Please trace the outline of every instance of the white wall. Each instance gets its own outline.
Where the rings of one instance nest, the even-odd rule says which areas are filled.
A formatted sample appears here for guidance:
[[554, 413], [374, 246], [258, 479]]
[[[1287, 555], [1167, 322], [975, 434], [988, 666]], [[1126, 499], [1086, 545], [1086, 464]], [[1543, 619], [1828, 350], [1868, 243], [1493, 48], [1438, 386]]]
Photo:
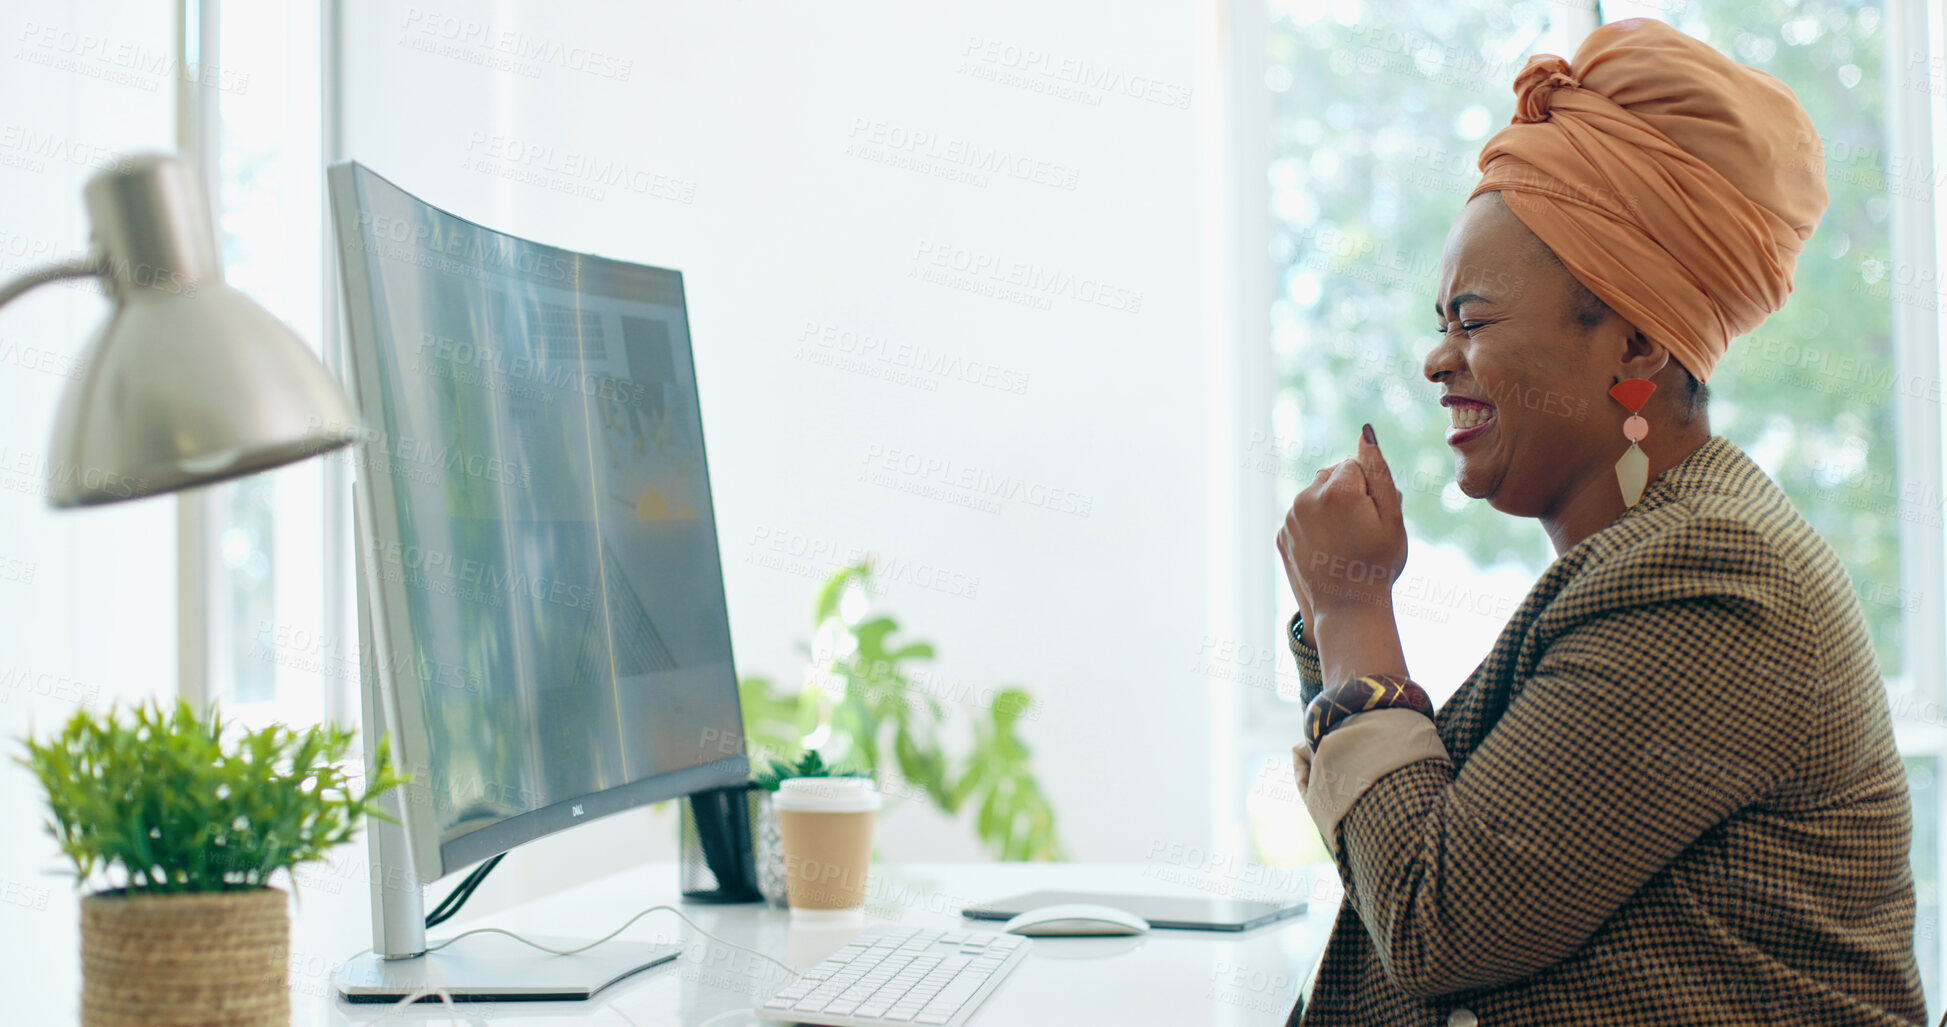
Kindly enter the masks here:
[[[344, 110], [348, 155], [455, 214], [551, 244], [680, 269], [686, 275], [739, 670], [796, 681], [813, 590], [836, 560], [788, 553], [870, 551], [906, 570], [889, 578], [883, 608], [938, 644], [947, 683], [1028, 685], [1044, 705], [1025, 729], [1071, 854], [1082, 859], [1141, 859], [1155, 841], [1210, 842], [1215, 678], [1192, 671], [1210, 627], [1222, 502], [1212, 502], [1211, 434], [1227, 414], [1209, 380], [1218, 340], [1211, 337], [1211, 150], [1223, 101], [1210, 90], [1216, 14], [1199, 0], [1131, 4], [1100, 1], [941, 6], [886, 2], [830, 4], [348, 5]], [[476, 901], [490, 905], [670, 851], [671, 822], [640, 812], [581, 829], [510, 861]], [[817, 329], [994, 368], [995, 381], [1027, 383], [1018, 393], [917, 370], [920, 386], [818, 363], [839, 351]], [[901, 490], [968, 472], [1007, 477], [1070, 495], [1081, 515], [1001, 498], [992, 512]], [[976, 857], [972, 830], [910, 807], [889, 816], [880, 849], [895, 859]], [[933, 155], [950, 169], [961, 145], [1023, 157], [1028, 180], [993, 170], [968, 183], [868, 159]], [[1062, 280], [1056, 290], [1026, 286], [1027, 304], [954, 287], [1000, 281], [951, 269], [966, 260]], [[580, 170], [620, 164], [636, 172], [628, 185], [592, 183]], [[896, 376], [898, 363], [867, 356], [857, 365]], [[919, 569], [946, 576], [945, 589], [924, 587]]]
[[[1195, 845], [1211, 839], [1215, 679], [1194, 670], [1217, 603], [1226, 504], [1210, 486], [1223, 403], [1216, 367], [1212, 146], [1221, 142], [1208, 3], [1010, 3], [951, 13], [893, 3], [806, 7], [745, 3], [554, 8], [466, 3], [428, 9], [348, 3], [345, 112], [350, 155], [463, 216], [550, 243], [684, 270], [688, 286], [740, 669], [794, 680], [814, 587], [845, 553], [869, 550], [890, 570], [883, 607], [939, 646], [948, 687], [1023, 683], [1043, 702], [1025, 729], [1073, 856], [1138, 860], [1158, 841]], [[83, 702], [170, 692], [175, 684], [175, 505], [169, 498], [82, 514], [52, 514], [39, 494], [55, 402], [103, 302], [85, 290], [53, 286], [0, 312], [0, 727], [9, 738], [55, 725]], [[0, 120], [0, 274], [79, 253], [86, 240], [79, 190], [94, 164], [119, 151], [173, 148], [176, 81], [170, 4], [13, 4], [1, 12], [0, 95], [20, 98]], [[70, 1019], [78, 976], [75, 901], [51, 841], [33, 832], [43, 810], [27, 773], [0, 765], [0, 976], [26, 1022]], [[671, 820], [638, 812], [541, 843], [508, 864], [476, 902], [487, 908], [673, 851]], [[350, 852], [344, 869], [309, 878], [294, 957], [321, 966], [365, 944], [364, 888]], [[872, 462], [896, 454], [947, 470], [1016, 479], [1086, 515], [1002, 497], [994, 513], [904, 491], [930, 479]], [[971, 828], [910, 806], [888, 817], [880, 849], [895, 860], [977, 856]], [[805, 332], [813, 326], [989, 371], [996, 388], [865, 354], [853, 371], [818, 362], [840, 350]], [[962, 182], [885, 163], [917, 156], [954, 169], [963, 147], [1006, 153], [1027, 178], [990, 168]], [[988, 269], [1023, 269], [1026, 303], [970, 293]], [[647, 173], [574, 194], [590, 161]], [[563, 53], [559, 60], [498, 54], [480, 38]]]
[[[13, 761], [23, 733], [49, 734], [80, 706], [100, 707], [114, 699], [173, 693], [176, 681], [175, 500], [167, 497], [80, 513], [54, 513], [44, 499], [55, 404], [107, 308], [96, 287], [65, 284], [43, 288], [0, 311], [0, 753], [0, 980], [11, 1023], [71, 1023], [78, 994], [78, 906], [65, 861], [40, 826], [46, 814], [37, 782]], [[80, 192], [89, 174], [116, 153], [174, 148], [175, 24], [171, 5], [124, 1], [7, 3], [0, 16], [0, 174], [0, 280], [32, 267], [81, 255], [89, 238]]]

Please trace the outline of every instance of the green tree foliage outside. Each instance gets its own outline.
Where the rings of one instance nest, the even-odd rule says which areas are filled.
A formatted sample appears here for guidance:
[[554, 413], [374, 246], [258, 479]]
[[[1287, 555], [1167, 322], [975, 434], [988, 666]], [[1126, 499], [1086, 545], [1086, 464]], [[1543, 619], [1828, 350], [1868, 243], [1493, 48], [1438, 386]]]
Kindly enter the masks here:
[[[1402, 485], [1407, 521], [1416, 538], [1459, 545], [1481, 566], [1512, 564], [1538, 574], [1554, 556], [1535, 522], [1509, 517], [1458, 494], [1443, 436], [1448, 419], [1420, 368], [1435, 340], [1431, 308], [1444, 236], [1477, 179], [1480, 145], [1512, 117], [1512, 79], [1564, 5], [1471, 0], [1435, 5], [1395, 0], [1366, 0], [1348, 25], [1341, 5], [1273, 4], [1268, 82], [1273, 99], [1271, 189], [1276, 297], [1270, 316], [1281, 377], [1277, 439], [1286, 480], [1308, 481], [1315, 469], [1349, 454], [1358, 424], [1374, 422]], [[1775, 477], [1852, 573], [1886, 674], [1899, 673], [1901, 602], [1898, 545], [1900, 516], [1939, 519], [1939, 496], [1903, 503], [1893, 478], [1896, 390], [1909, 385], [1894, 374], [1891, 311], [1902, 296], [1890, 252], [1890, 190], [1933, 189], [1927, 175], [1893, 176], [1885, 129], [1888, 90], [1901, 88], [1877, 6], [1803, 0], [1669, 3], [1670, 22], [1792, 87], [1823, 137], [1807, 141], [1794, 159], [1824, 158], [1831, 206], [1800, 259], [1791, 301], [1755, 333], [1736, 342], [1712, 378], [1712, 429], [1744, 447]]]

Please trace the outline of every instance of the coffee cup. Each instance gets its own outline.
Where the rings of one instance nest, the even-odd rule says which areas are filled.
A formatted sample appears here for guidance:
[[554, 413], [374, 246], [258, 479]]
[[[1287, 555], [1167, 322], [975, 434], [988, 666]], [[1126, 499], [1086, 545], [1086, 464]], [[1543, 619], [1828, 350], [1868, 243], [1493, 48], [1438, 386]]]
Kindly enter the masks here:
[[827, 778], [793, 778], [782, 781], [773, 801], [781, 834], [787, 901], [795, 920], [854, 920], [862, 917], [870, 864], [873, 825], [883, 798], [867, 778], [831, 777]]

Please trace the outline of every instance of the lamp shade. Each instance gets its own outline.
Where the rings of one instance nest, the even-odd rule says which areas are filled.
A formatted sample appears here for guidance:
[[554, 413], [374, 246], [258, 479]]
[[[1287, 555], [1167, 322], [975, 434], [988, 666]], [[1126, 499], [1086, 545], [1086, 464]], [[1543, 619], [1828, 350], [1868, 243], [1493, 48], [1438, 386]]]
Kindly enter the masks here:
[[132, 158], [90, 180], [84, 192], [104, 281], [114, 309], [85, 354], [82, 374], [69, 383], [60, 403], [49, 461], [49, 500], [57, 508], [119, 501], [227, 480], [333, 450], [359, 437], [357, 416], [335, 379], [289, 327], [224, 281], [202, 192], [189, 166], [174, 156]]

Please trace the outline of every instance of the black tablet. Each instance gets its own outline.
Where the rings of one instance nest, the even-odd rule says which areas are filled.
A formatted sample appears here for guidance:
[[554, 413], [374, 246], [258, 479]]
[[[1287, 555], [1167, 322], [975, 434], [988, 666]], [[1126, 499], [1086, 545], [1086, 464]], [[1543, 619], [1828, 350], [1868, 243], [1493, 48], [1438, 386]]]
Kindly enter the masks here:
[[1037, 891], [963, 909], [962, 917], [985, 920], [1007, 920], [1026, 911], [1062, 904], [1090, 904], [1108, 906], [1130, 912], [1146, 920], [1154, 928], [1220, 931], [1241, 931], [1301, 914], [1308, 908], [1302, 899], [1285, 902], [1267, 902], [1214, 898], [1061, 891]]

